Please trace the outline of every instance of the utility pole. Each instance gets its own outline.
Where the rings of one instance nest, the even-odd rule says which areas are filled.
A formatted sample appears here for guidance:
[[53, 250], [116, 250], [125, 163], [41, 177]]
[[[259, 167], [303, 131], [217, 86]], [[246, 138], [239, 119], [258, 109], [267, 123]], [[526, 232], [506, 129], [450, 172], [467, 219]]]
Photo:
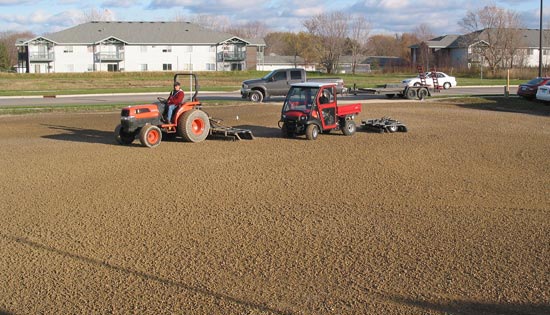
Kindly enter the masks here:
[[540, 3], [540, 20], [539, 39], [539, 68], [538, 77], [542, 77], [543, 54], [543, 0], [541, 0]]

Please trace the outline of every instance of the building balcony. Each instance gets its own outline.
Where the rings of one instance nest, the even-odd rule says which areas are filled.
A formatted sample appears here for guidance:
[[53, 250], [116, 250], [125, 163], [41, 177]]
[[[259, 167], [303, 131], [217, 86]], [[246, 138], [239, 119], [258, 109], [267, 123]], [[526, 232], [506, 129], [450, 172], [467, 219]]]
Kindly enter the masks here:
[[124, 60], [124, 53], [122, 52], [97, 52], [99, 53], [95, 53], [95, 62], [99, 62], [121, 61]]
[[50, 62], [54, 61], [54, 57], [55, 57], [53, 52], [35, 53], [31, 52], [29, 55], [29, 60], [32, 62]]
[[218, 62], [227, 61], [244, 61], [246, 58], [246, 52], [242, 51], [238, 51], [234, 52], [231, 51], [227, 52], [219, 52], [217, 57], [218, 61]]

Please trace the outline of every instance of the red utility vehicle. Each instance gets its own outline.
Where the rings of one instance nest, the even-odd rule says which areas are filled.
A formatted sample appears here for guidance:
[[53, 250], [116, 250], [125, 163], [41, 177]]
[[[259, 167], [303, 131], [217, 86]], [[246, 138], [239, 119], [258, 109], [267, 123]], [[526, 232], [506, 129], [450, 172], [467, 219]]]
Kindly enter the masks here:
[[283, 137], [293, 137], [299, 135], [305, 135], [308, 140], [316, 140], [320, 132], [324, 133], [328, 133], [334, 130], [341, 130], [344, 135], [352, 135], [356, 132], [355, 116], [361, 112], [361, 104], [356, 104], [337, 106], [336, 85], [319, 82], [306, 82], [292, 85], [288, 93], [284, 103], [279, 124]]

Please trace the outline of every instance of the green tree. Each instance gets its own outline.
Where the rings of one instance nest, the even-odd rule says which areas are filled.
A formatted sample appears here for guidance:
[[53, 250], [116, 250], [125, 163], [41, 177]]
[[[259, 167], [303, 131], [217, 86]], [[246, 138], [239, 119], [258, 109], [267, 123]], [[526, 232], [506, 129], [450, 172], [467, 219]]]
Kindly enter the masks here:
[[7, 48], [4, 43], [0, 43], [0, 70], [9, 70], [11, 67], [10, 60]]

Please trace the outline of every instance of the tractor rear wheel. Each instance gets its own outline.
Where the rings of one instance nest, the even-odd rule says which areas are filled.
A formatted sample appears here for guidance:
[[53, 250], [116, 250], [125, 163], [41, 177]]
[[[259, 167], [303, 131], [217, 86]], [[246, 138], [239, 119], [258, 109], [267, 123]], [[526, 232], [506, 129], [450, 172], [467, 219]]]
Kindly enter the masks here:
[[356, 125], [354, 121], [352, 120], [346, 120], [344, 124], [344, 128], [342, 128], [342, 131], [344, 135], [349, 136], [353, 135], [356, 131]]
[[139, 136], [140, 141], [143, 146], [151, 148], [158, 146], [161, 142], [162, 137], [162, 133], [160, 129], [156, 126], [152, 125], [148, 125], [141, 128], [141, 130]]
[[178, 119], [177, 130], [178, 135], [182, 137], [186, 141], [195, 143], [204, 141], [208, 136], [210, 132], [210, 122], [208, 116], [205, 112], [201, 110], [194, 109], [186, 112]]
[[319, 128], [318, 126], [314, 124], [311, 124], [307, 126], [306, 131], [306, 138], [309, 140], [316, 140], [319, 134]]
[[120, 144], [124, 145], [128, 145], [132, 143], [135, 139], [135, 134], [133, 133], [129, 133], [125, 132], [120, 124], [115, 128], [115, 140]]

